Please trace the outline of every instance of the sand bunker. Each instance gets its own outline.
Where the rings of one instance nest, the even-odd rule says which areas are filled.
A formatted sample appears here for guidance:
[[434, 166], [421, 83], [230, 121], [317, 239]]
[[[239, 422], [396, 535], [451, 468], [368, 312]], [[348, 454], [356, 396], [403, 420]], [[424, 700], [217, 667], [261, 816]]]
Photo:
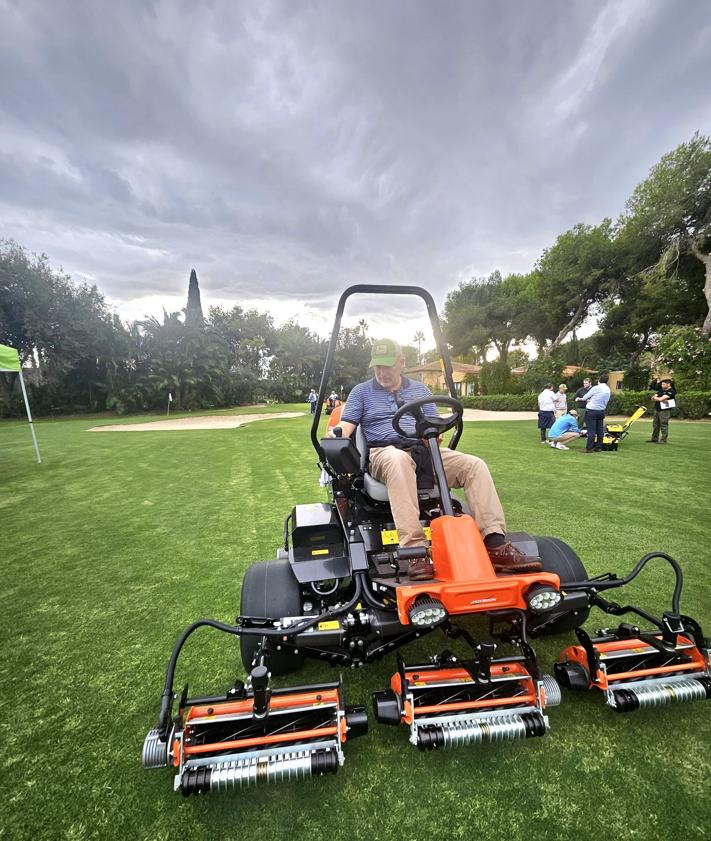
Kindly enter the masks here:
[[107, 425], [94, 427], [88, 430], [92, 432], [107, 432], [111, 431], [128, 432], [221, 429], [230, 429], [239, 427], [244, 424], [262, 420], [291, 418], [303, 416], [304, 412], [284, 412], [280, 413], [250, 414], [223, 416], [203, 416], [169, 419], [144, 423]]

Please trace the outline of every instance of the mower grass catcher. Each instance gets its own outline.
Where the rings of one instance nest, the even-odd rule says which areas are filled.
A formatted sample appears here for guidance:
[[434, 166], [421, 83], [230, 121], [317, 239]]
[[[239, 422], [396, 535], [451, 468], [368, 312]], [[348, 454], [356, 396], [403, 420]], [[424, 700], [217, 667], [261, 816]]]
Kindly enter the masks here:
[[[449, 448], [455, 449], [462, 430], [462, 406], [456, 399], [451, 364], [431, 296], [421, 288], [405, 286], [354, 286], [340, 297], [310, 435], [329, 489], [330, 501], [296, 505], [285, 520], [283, 541], [275, 560], [250, 565], [242, 583], [240, 614], [232, 626], [209, 618], [196, 621], [180, 635], [168, 663], [157, 726], [146, 735], [142, 760], [144, 768], [174, 767], [174, 788], [185, 796], [334, 773], [343, 765], [345, 742], [368, 731], [366, 708], [346, 705], [342, 681], [275, 688], [271, 678], [297, 672], [306, 656], [339, 667], [362, 667], [413, 641], [437, 632], [459, 651], [445, 648], [419, 664], [407, 664], [400, 655], [388, 689], [372, 693], [376, 721], [408, 728], [410, 742], [422, 752], [544, 736], [549, 728], [548, 710], [561, 702], [560, 685], [574, 690], [599, 689], [617, 712], [711, 697], [711, 654], [698, 622], [680, 613], [682, 573], [677, 561], [662, 553], [646, 554], [625, 579], [608, 574], [590, 580], [574, 549], [558, 539], [517, 532], [506, 537], [526, 555], [541, 558], [540, 571], [502, 575], [493, 568], [479, 530], [465, 505], [450, 495], [437, 439], [454, 429]], [[359, 427], [354, 438], [318, 437], [318, 425], [326, 395], [346, 298], [355, 293], [418, 295], [426, 303], [451, 397], [437, 396], [401, 405], [392, 421], [399, 436], [404, 415], [415, 418], [415, 437], [426, 444], [433, 464], [434, 487], [418, 489], [421, 521], [431, 545], [425, 549], [399, 548], [387, 488], [368, 474], [368, 444]], [[237, 680], [222, 696], [192, 697], [174, 690], [175, 669], [182, 647], [195, 630], [207, 626], [238, 638], [247, 681]], [[658, 618], [638, 608], [609, 601], [601, 594], [631, 582], [653, 558], [669, 562], [677, 576], [670, 610]], [[542, 672], [529, 637], [575, 631], [579, 643], [564, 650], [555, 666], [555, 678]], [[581, 628], [593, 607], [614, 616], [633, 613], [652, 627], [645, 630], [626, 622], [591, 637]], [[430, 557], [435, 575], [428, 581], [408, 578], [408, 564], [417, 557]], [[486, 616], [489, 632], [480, 640], [456, 623], [459, 616]], [[450, 410], [447, 416], [424, 414], [429, 403]], [[337, 427], [339, 407], [329, 417], [329, 426]]]

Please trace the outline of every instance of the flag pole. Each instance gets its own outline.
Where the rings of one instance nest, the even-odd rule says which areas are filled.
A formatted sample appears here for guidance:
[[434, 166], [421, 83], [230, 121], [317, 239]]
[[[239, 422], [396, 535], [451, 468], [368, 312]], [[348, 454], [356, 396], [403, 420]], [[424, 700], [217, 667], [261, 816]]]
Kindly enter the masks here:
[[167, 409], [167, 417], [169, 417], [170, 410], [170, 406], [173, 400], [172, 394], [169, 390], [168, 394]]
[[30, 408], [23, 377], [21, 369], [20, 368], [19, 375], [20, 383], [27, 414], [36, 455], [37, 463], [41, 463], [41, 458], [37, 440], [33, 424], [33, 421]]

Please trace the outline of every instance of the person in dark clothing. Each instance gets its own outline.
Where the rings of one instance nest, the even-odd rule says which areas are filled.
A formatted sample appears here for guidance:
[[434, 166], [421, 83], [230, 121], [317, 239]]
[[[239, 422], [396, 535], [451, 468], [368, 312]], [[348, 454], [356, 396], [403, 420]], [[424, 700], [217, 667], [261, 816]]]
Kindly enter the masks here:
[[592, 382], [590, 378], [585, 378], [582, 387], [577, 390], [574, 396], [575, 405], [578, 415], [578, 425], [581, 430], [585, 427], [586, 402], [581, 399], [590, 389], [592, 385]]
[[675, 405], [676, 390], [669, 378], [663, 378], [656, 385], [656, 394], [652, 396], [652, 401], [655, 403], [653, 417], [653, 424], [652, 435], [648, 442], [651, 443], [667, 444], [669, 424], [671, 410]]
[[581, 398], [586, 404], [587, 411], [586, 416], [587, 440], [586, 447], [582, 452], [586, 454], [602, 451], [604, 432], [604, 418], [607, 405], [611, 396], [611, 392], [608, 383], [608, 374], [598, 376], [598, 384], [594, 386]]

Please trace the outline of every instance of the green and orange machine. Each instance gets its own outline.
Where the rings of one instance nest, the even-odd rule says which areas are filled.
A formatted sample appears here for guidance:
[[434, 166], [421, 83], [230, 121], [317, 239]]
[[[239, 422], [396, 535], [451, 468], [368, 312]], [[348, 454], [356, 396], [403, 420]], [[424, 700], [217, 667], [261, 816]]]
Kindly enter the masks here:
[[[625, 579], [608, 574], [590, 580], [575, 550], [559, 539], [518, 532], [507, 535], [525, 554], [540, 556], [542, 571], [525, 574], [496, 574], [477, 526], [465, 505], [449, 493], [437, 439], [446, 431], [454, 430], [449, 446], [456, 448], [462, 429], [462, 406], [456, 398], [451, 364], [431, 295], [419, 287], [359, 285], [345, 290], [339, 302], [310, 436], [329, 489], [329, 501], [295, 505], [285, 520], [283, 539], [274, 559], [249, 566], [242, 584], [240, 613], [233, 624], [203, 618], [182, 631], [169, 660], [157, 724], [145, 737], [143, 767], [174, 767], [174, 788], [186, 795], [334, 773], [344, 764], [347, 741], [368, 732], [366, 708], [347, 704], [341, 679], [309, 685], [275, 686], [272, 678], [297, 672], [307, 656], [337, 667], [365, 667], [413, 641], [440, 632], [450, 645], [423, 662], [406, 663], [400, 655], [389, 687], [373, 693], [374, 717], [379, 723], [407, 727], [410, 742], [423, 751], [544, 736], [550, 726], [548, 711], [561, 702], [561, 689], [601, 689], [611, 707], [617, 711], [711, 698], [711, 653], [697, 621], [681, 613], [682, 570], [674, 559], [660, 552], [645, 555]], [[327, 391], [346, 299], [359, 293], [419, 296], [426, 303], [450, 395], [402, 405], [392, 421], [397, 432], [405, 414], [414, 416], [417, 437], [428, 444], [435, 478], [434, 487], [418, 490], [421, 520], [429, 535], [435, 578], [425, 581], [408, 579], [407, 564], [420, 550], [399, 548], [386, 487], [369, 475], [367, 442], [359, 429], [354, 439], [318, 437], [319, 418]], [[245, 676], [220, 694], [198, 698], [174, 691], [175, 666], [186, 640], [202, 626], [239, 638]], [[669, 610], [658, 618], [636, 607], [608, 601], [603, 595], [632, 581], [654, 559], [671, 563], [677, 578]], [[579, 643], [564, 650], [551, 676], [542, 670], [530, 640], [537, 635], [576, 632]], [[593, 607], [613, 616], [632, 614], [646, 623], [646, 629], [625, 622], [591, 636], [582, 628]], [[474, 614], [488, 619], [488, 632], [478, 640], [458, 620]], [[423, 405], [433, 402], [449, 415], [424, 415]]]

